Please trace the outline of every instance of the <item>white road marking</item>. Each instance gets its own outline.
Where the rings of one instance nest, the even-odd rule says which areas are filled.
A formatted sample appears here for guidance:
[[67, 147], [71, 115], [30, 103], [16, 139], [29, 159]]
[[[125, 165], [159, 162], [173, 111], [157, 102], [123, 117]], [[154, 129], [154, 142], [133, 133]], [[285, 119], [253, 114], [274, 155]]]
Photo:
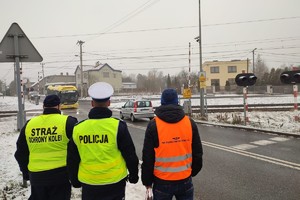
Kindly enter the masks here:
[[287, 141], [291, 139], [288, 138], [280, 137], [273, 137], [275, 138], [270, 138], [270, 140], [281, 142]]
[[275, 141], [265, 140], [257, 140], [259, 141], [249, 142], [252, 144], [259, 145], [263, 145], [261, 146], [266, 145], [277, 143]]
[[205, 145], [214, 148], [226, 151], [237, 154], [242, 155], [248, 157], [254, 158], [255, 159], [264, 161], [278, 165], [294, 169], [300, 171], [300, 164], [287, 161], [271, 157], [258, 154], [241, 150], [234, 148], [221, 145], [220, 145], [213, 143], [202, 141], [203, 145]]
[[249, 144], [241, 144], [239, 145], [232, 146], [230, 147], [242, 150], [246, 150], [256, 148], [257, 146]]

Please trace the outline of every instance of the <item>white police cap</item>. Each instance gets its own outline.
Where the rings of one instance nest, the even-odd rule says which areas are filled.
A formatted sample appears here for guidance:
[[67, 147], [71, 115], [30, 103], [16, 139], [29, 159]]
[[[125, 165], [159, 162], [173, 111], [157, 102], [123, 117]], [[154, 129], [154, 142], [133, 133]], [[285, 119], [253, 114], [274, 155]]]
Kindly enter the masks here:
[[105, 82], [98, 82], [93, 84], [89, 87], [88, 92], [89, 96], [94, 100], [99, 101], [104, 101], [109, 100], [109, 98], [113, 95], [114, 91], [112, 86], [109, 84]]

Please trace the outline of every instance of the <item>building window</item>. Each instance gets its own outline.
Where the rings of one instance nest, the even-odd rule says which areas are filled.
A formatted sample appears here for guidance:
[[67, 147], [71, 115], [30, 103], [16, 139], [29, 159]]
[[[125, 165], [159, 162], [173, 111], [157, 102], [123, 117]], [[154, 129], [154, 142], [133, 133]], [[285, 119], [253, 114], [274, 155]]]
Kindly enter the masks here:
[[109, 72], [103, 72], [103, 77], [105, 78], [109, 78]]
[[113, 74], [113, 78], [116, 78], [116, 74]]
[[217, 66], [213, 66], [215, 67], [210, 67], [210, 72], [213, 73], [219, 73], [219, 67]]
[[88, 78], [88, 74], [86, 73], [84, 73], [84, 78], [87, 79]]
[[228, 66], [228, 73], [236, 73], [237, 71], [237, 67], [235, 66]]
[[80, 74], [77, 74], [77, 78], [80, 79]]
[[220, 80], [218, 79], [211, 79], [211, 85], [214, 86], [220, 86]]

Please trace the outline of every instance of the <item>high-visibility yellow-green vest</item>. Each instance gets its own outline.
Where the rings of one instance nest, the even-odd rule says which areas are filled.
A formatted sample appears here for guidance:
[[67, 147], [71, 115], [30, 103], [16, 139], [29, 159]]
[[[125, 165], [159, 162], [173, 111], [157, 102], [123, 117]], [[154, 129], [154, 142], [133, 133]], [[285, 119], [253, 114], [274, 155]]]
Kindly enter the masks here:
[[29, 151], [29, 162], [28, 167], [29, 171], [33, 172], [37, 172], [44, 171], [66, 166], [67, 144], [69, 140], [66, 134], [66, 126], [67, 116], [59, 114], [44, 114], [33, 118], [27, 123], [25, 131], [26, 139], [28, 145]]
[[117, 135], [119, 123], [119, 120], [112, 118], [104, 118], [102, 119], [89, 119], [82, 122], [78, 124], [74, 127], [73, 134], [73, 139], [78, 149], [79, 154], [81, 159], [79, 166], [78, 175], [78, 180], [83, 183], [91, 185], [103, 185], [110, 184], [118, 182], [127, 176], [127, 169], [125, 161], [118, 147], [117, 140]]

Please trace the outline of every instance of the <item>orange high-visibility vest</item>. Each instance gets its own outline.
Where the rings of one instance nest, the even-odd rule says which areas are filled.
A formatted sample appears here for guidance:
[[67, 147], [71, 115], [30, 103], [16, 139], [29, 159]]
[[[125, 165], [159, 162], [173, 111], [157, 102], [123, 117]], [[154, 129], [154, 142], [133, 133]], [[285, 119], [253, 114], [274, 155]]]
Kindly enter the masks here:
[[157, 128], [159, 144], [158, 148], [155, 148], [155, 156], [154, 175], [159, 178], [163, 180], [181, 180], [187, 178], [191, 175], [192, 157], [192, 130], [191, 123], [188, 117], [186, 115], [182, 120], [176, 123], [168, 123], [162, 120], [157, 117], [155, 117]]

